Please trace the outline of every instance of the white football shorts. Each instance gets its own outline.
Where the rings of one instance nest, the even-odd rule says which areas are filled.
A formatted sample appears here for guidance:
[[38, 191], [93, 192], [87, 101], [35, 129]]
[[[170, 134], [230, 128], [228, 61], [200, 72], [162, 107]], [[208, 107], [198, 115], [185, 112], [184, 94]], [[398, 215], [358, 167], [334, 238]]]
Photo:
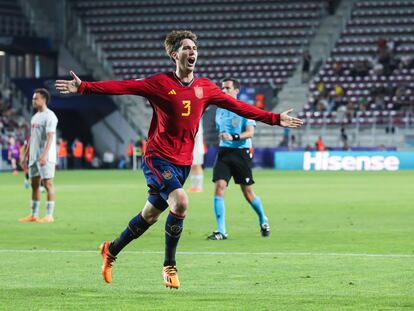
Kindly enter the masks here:
[[43, 166], [40, 165], [39, 161], [37, 161], [31, 165], [28, 170], [29, 178], [40, 176], [42, 180], [43, 179], [53, 179], [55, 174], [55, 163], [49, 162], [48, 162]]

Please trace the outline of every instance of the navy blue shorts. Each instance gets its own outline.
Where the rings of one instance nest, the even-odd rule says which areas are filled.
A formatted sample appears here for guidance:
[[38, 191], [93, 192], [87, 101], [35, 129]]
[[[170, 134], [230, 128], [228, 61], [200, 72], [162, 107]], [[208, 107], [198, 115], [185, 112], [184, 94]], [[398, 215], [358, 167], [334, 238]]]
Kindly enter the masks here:
[[154, 156], [144, 157], [142, 168], [149, 188], [148, 192], [149, 194], [148, 201], [158, 209], [164, 211], [168, 206], [167, 200], [171, 192], [177, 189], [182, 188], [189, 174], [191, 166], [187, 165], [176, 165], [158, 157]]

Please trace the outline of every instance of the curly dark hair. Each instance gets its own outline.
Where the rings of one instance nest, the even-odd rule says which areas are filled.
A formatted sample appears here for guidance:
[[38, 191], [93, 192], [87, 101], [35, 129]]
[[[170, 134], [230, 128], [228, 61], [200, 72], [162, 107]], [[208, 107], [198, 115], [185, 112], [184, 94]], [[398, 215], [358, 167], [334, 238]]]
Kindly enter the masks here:
[[181, 46], [182, 41], [185, 39], [188, 39], [192, 40], [197, 46], [197, 35], [190, 31], [186, 30], [174, 30], [169, 33], [166, 37], [164, 43], [165, 49], [168, 56], [175, 62], [171, 55], [173, 51], [174, 52], [178, 51], [178, 50]]

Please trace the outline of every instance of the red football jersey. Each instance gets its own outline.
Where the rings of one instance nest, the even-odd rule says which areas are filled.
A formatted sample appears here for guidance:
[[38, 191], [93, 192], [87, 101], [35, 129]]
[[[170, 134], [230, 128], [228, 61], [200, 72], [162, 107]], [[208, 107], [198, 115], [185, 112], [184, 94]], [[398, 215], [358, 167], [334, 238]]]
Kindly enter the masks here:
[[273, 125], [280, 125], [280, 115], [262, 110], [238, 100], [224, 93], [217, 85], [205, 78], [196, 78], [187, 86], [183, 85], [174, 72], [169, 73], [162, 73], [140, 80], [89, 82], [81, 82], [78, 92], [84, 94], [101, 94], [114, 95], [131, 94], [146, 97], [152, 105], [154, 112], [148, 134], [148, 141], [146, 155], [155, 155], [175, 164], [182, 165], [192, 165], [194, 142], [198, 129], [200, 118], [208, 105], [213, 104], [247, 118]]

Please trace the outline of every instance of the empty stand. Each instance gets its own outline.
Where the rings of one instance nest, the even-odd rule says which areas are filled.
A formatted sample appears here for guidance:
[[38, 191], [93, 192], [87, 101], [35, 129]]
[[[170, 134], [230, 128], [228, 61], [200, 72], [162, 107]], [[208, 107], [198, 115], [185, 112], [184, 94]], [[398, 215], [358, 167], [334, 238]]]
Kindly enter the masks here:
[[163, 46], [163, 41], [167, 33], [175, 29], [188, 29], [194, 31], [199, 36], [199, 59], [196, 73], [217, 82], [225, 76], [230, 75], [240, 79], [243, 84], [253, 85], [258, 84], [270, 84], [277, 88], [281, 88], [286, 80], [291, 76], [298, 63], [302, 48], [307, 45], [319, 24], [322, 14], [323, 2], [310, 0], [296, 1], [265, 1], [251, 0], [247, 1], [233, 0], [229, 1], [207, 0], [180, 0], [176, 1], [157, 0], [153, 1], [75, 1], [74, 6], [83, 23], [94, 36], [104, 51], [112, 65], [114, 74], [120, 78], [128, 79], [139, 78], [161, 71], [171, 70], [171, 62], [165, 54]]
[[34, 34], [28, 22], [23, 14], [20, 6], [17, 1], [9, 0], [0, 0], [0, 35], [15, 36], [29, 36]]

